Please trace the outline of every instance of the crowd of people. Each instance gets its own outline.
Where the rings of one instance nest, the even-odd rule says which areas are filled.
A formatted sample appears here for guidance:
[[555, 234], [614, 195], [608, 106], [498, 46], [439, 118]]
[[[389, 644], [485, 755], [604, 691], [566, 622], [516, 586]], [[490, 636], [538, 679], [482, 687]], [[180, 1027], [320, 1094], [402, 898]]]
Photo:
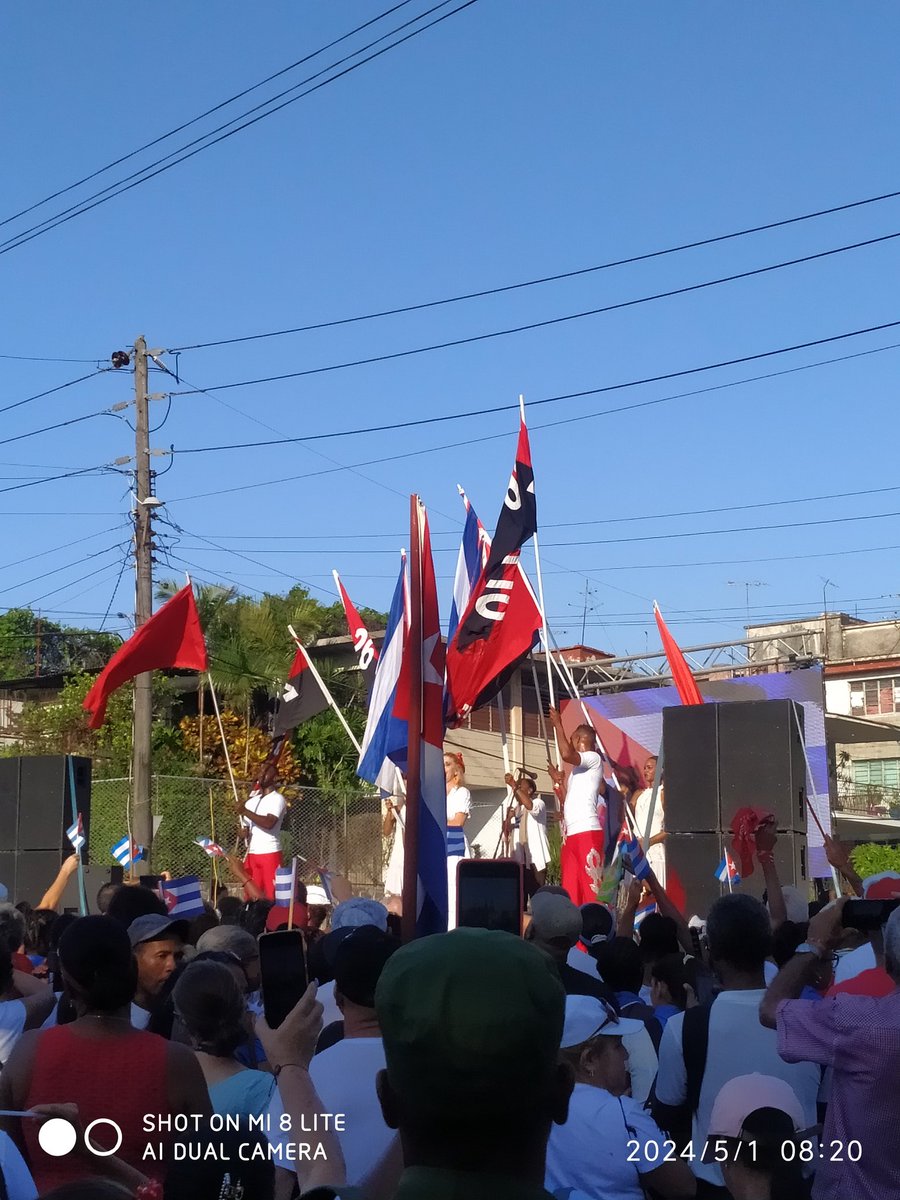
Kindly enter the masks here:
[[[867, 933], [844, 921], [846, 898], [813, 904], [777, 879], [774, 827], [761, 823], [752, 848], [767, 883], [766, 904], [740, 891], [720, 897], [703, 917], [687, 921], [666, 892], [664, 810], [656, 761], [605, 780], [606, 765], [587, 726], [567, 737], [551, 712], [569, 775], [551, 773], [565, 826], [561, 886], [548, 886], [547, 804], [528, 774], [508, 775], [504, 850], [523, 864], [528, 880], [524, 935], [466, 927], [402, 945], [399, 936], [404, 817], [402, 795], [385, 806], [384, 833], [393, 838], [384, 903], [352, 895], [346, 880], [331, 879], [332, 892], [298, 882], [291, 910], [272, 899], [284, 803], [270, 774], [240, 810], [251, 840], [245, 862], [230, 859], [243, 895], [219, 891], [200, 917], [173, 920], [158, 893], [140, 886], [105, 884], [96, 898], [97, 915], [77, 917], [58, 911], [72, 859], [36, 905], [0, 903], [0, 1200], [352, 1200], [508, 1200], [675, 1200], [694, 1196], [739, 1200], [887, 1200], [900, 1196], [900, 1174], [893, 1140], [900, 1125], [900, 909]], [[260, 940], [285, 927], [289, 917], [300, 929], [309, 986], [277, 1027], [266, 1023]], [[644, 836], [647, 868], [608, 904], [597, 901], [596, 868], [610, 853], [610, 827], [627, 809]], [[472, 806], [461, 755], [447, 754], [448, 883], [470, 849], [464, 830]], [[900, 897], [900, 874], [859, 879], [842, 847], [828, 839], [827, 852], [850, 894], [878, 901]]]

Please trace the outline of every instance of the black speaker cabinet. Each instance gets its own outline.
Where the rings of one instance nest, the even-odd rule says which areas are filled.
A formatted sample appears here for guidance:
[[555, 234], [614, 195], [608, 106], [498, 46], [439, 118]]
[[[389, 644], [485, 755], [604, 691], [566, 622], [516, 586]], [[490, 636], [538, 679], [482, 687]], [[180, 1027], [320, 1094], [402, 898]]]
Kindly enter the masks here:
[[[26, 901], [36, 907], [60, 869], [60, 857], [56, 851], [24, 851], [17, 854], [10, 852], [0, 852], [0, 882], [6, 887], [10, 902], [15, 903]], [[83, 866], [88, 913], [98, 913], [96, 898], [101, 885], [110, 881], [110, 871], [107, 867]], [[81, 912], [77, 874], [69, 879], [60, 904], [60, 910], [70, 909]]]
[[[20, 851], [55, 850], [61, 855], [72, 847], [65, 834], [73, 819], [71, 782], [74, 778], [74, 808], [81, 813], [85, 837], [89, 843], [91, 779], [91, 759], [71, 756], [71, 773], [68, 756], [37, 756], [19, 758], [20, 765], [17, 844]], [[82, 859], [87, 860], [87, 843], [82, 852]]]
[[[673, 872], [677, 874], [685, 894], [685, 916], [697, 914], [705, 919], [711, 906], [719, 896], [728, 894], [728, 884], [717, 881], [716, 870], [727, 846], [731, 854], [731, 833], [670, 833], [666, 841], [666, 863], [669, 882]], [[775, 851], [775, 860], [781, 884], [797, 886], [805, 895], [809, 883], [805, 835], [791, 831], [779, 833]], [[745, 893], [761, 898], [766, 884], [758, 864], [753, 874], [734, 887], [734, 891]], [[740, 871], [740, 864], [735, 857], [736, 865]]]
[[786, 699], [670, 707], [663, 710], [664, 765], [666, 820], [668, 831], [698, 833], [729, 829], [735, 810], [746, 805], [773, 810], [778, 829], [806, 833], [806, 768], [800, 731], [803, 727], [803, 708]]

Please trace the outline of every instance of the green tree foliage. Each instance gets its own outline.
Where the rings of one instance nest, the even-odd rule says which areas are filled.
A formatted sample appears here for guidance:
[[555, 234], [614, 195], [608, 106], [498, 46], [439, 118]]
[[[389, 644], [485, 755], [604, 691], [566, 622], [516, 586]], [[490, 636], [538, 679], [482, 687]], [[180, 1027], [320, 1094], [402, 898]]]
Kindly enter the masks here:
[[855, 869], [861, 878], [887, 871], [900, 872], [900, 845], [891, 845], [875, 843], [866, 843], [855, 847], [851, 852], [851, 860]]
[[99, 670], [122, 642], [118, 635], [94, 630], [63, 626], [40, 617], [29, 609], [12, 609], [0, 616], [0, 678], [7, 680], [42, 675], [68, 674], [75, 672]]

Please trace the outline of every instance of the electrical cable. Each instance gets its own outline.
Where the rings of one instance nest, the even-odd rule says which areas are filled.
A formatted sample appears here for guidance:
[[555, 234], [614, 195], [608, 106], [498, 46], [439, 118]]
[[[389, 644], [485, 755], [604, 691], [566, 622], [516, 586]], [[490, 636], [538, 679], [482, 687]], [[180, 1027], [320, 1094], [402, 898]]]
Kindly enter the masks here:
[[59, 392], [102, 374], [106, 373], [107, 368], [99, 368], [91, 372], [26, 398], [0, 408], [0, 414], [13, 410], [37, 400]]
[[[770, 350], [703, 365], [560, 395], [528, 401], [528, 409], [572, 399], [576, 399], [669, 380], [774, 357], [873, 333], [900, 327], [900, 319]], [[468, 419], [518, 410], [520, 406], [515, 403], [409, 420], [401, 422], [285, 438], [280, 441], [264, 441], [183, 448], [179, 454], [203, 453], [263, 447], [385, 432]], [[587, 415], [603, 415], [661, 403], [667, 400], [681, 398], [680, 395], [604, 411], [600, 414]], [[247, 386], [246, 382], [242, 384], [228, 384], [202, 390], [209, 392], [237, 386]], [[842, 361], [844, 358], [835, 358], [822, 363], [808, 364], [807, 368]], [[251, 381], [249, 383], [260, 383], [294, 376], [289, 375]], [[893, 345], [862, 353], [876, 353], [897, 347]], [[751, 380], [736, 381], [740, 383], [755, 381]]]
[[85, 562], [109, 553], [120, 548], [119, 543], [88, 555], [84, 555], [70, 563], [45, 571], [34, 577], [0, 589], [0, 594], [5, 594], [19, 587], [23, 587], [39, 579], [43, 579], [76, 566], [80, 566]]
[[[33, 599], [21, 607], [32, 608], [41, 601], [48, 597], [62, 592], [87, 580], [91, 581], [87, 587], [71, 596], [69, 600], [74, 600], [99, 584], [112, 578], [113, 572], [118, 569], [118, 562], [103, 568], [96, 574], [91, 572], [77, 579], [61, 585], [53, 590]], [[122, 551], [125, 547], [121, 546], [110, 549]]]
[[[5, 254], [65, 223], [134, 188], [167, 171], [184, 161], [243, 130], [350, 73], [474, 4], [478, 0], [465, 0], [458, 7], [375, 52], [326, 79], [322, 80], [298, 95], [283, 101], [278, 105], [223, 133], [209, 141], [204, 140], [212, 135], [207, 133], [197, 140], [206, 142], [170, 162], [158, 160], [163, 164], [151, 171], [152, 164], [136, 173], [140, 178], [128, 176], [75, 206], [54, 216], [0, 244], [0, 254]], [[440, 4], [399, 27], [401, 29], [450, 2], [450, 0], [441, 0]], [[396, 29], [368, 44], [374, 45], [395, 33]], [[367, 46], [338, 61], [343, 62], [363, 52]], [[339, 64], [335, 63], [309, 78], [315, 78]], [[182, 147], [164, 158], [171, 158], [187, 147]], [[256, 107], [264, 107], [273, 102], [269, 100]], [[237, 117], [225, 124], [232, 124], [241, 118]], [[294, 90], [303, 84], [299, 84], [288, 90]]]
[[171, 348], [167, 353], [178, 353], [225, 346], [315, 331], [420, 311], [561, 281], [638, 263], [771, 230], [900, 196], [900, 191], [731, 232], [573, 270], [429, 301], [294, 327], [191, 344]]
[[108, 618], [122, 579], [125, 570], [132, 558], [132, 548], [128, 547], [124, 556], [110, 599], [99, 626], [99, 631], [102, 631]]
[[[254, 84], [231, 96], [187, 121], [160, 135], [98, 169], [21, 210], [0, 220], [0, 228], [69, 192], [173, 136], [198, 123], [207, 117], [323, 53], [412, 2], [412, 0], [402, 0], [398, 4], [334, 40]], [[76, 360], [39, 360], [44, 361], [80, 361]]]
[[96, 531], [91, 534], [76, 540], [69, 540], [62, 544], [23, 558], [9, 562], [0, 565], [0, 571], [3, 571], [69, 548], [124, 527], [125, 523], [120, 521], [113, 526], [106, 529]]
[[0, 445], [10, 444], [49, 432], [68, 427], [104, 415], [113, 415], [115, 409], [111, 407], [103, 410], [73, 418], [21, 434], [0, 439]]
[[119, 474], [123, 473], [110, 464], [104, 466], [85, 468], [57, 475], [29, 481], [19, 484], [12, 485], [8, 487], [0, 488], [0, 494], [40, 485], [46, 483], [77, 477], [82, 477], [96, 473], [101, 474]]

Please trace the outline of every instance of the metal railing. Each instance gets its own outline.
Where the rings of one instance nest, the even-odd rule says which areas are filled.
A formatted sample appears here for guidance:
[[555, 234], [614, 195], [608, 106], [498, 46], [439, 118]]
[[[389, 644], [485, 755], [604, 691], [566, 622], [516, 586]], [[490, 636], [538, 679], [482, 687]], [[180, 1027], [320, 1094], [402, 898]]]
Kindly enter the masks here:
[[887, 787], [879, 785], [841, 782], [838, 786], [834, 809], [840, 812], [873, 817], [900, 817], [900, 788]]
[[[286, 863], [294, 855], [302, 856], [299, 877], [313, 882], [317, 866], [327, 867], [347, 877], [358, 894], [381, 895], [385, 848], [381, 831], [381, 808], [378, 796], [328, 791], [316, 788], [296, 787], [284, 790], [290, 806], [282, 833], [282, 845]], [[155, 775], [151, 780], [151, 795], [155, 830], [150, 870], [171, 872], [174, 877], [195, 873], [206, 879], [211, 873], [211, 860], [195, 842], [197, 837], [211, 837], [228, 851], [235, 849], [238, 826], [232, 789], [228, 780]], [[93, 780], [91, 801], [90, 850], [92, 863], [113, 865], [111, 849], [126, 833], [130, 781], [126, 778]], [[239, 794], [246, 797], [248, 785], [239, 782]]]

